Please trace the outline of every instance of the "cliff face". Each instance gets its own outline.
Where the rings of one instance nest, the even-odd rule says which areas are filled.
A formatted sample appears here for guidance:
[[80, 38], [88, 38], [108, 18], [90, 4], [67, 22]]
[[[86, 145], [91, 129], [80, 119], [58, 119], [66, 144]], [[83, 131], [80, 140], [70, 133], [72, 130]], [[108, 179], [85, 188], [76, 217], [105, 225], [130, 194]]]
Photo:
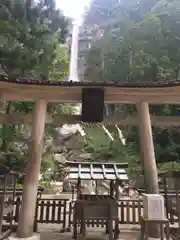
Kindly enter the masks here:
[[55, 163], [54, 176], [54, 180], [63, 181], [63, 179], [67, 176], [68, 172], [68, 170], [65, 165], [67, 160], [68, 161], [86, 161], [91, 160], [91, 155], [89, 154], [84, 153], [84, 146], [86, 142], [86, 133], [82, 127], [78, 124], [75, 124], [71, 125], [65, 125], [60, 128], [57, 128], [55, 132], [52, 145], [53, 145]]
[[86, 56], [88, 51], [91, 47], [92, 42], [102, 38], [104, 34], [104, 31], [107, 27], [109, 23], [113, 19], [114, 19], [116, 11], [115, 10], [119, 3], [119, 0], [93, 0], [90, 5], [89, 9], [84, 13], [84, 21], [80, 29], [79, 42], [78, 66], [79, 77], [81, 81], [86, 80], [87, 80], [85, 76], [86, 64]]

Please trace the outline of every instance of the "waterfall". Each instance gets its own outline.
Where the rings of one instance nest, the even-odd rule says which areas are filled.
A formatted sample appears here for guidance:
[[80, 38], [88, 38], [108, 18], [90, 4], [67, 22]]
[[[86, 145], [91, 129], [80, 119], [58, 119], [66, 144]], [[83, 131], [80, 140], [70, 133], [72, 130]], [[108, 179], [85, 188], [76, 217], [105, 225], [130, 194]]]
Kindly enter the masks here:
[[[78, 51], [79, 33], [79, 25], [77, 21], [74, 24], [72, 33], [71, 50], [70, 60], [69, 77], [69, 81], [79, 81], [78, 70]], [[77, 106], [75, 108], [76, 114], [80, 114], [81, 110], [81, 104], [77, 104]]]
[[79, 81], [78, 72], [78, 46], [79, 30], [79, 26], [76, 22], [73, 27], [72, 36], [71, 51], [70, 62], [69, 77], [69, 81]]
[[[78, 50], [79, 34], [79, 30], [80, 22], [78, 22], [77, 19], [73, 26], [72, 36], [71, 47], [70, 65], [69, 72], [69, 81], [79, 81], [78, 72]], [[124, 146], [125, 144], [125, 140], [120, 129], [119, 129], [116, 124], [116, 128], [118, 132], [119, 138], [122, 142]], [[102, 127], [105, 132], [112, 142], [114, 139], [112, 135], [104, 125], [102, 125]], [[80, 114], [81, 110], [81, 104], [77, 104], [76, 109], [76, 114]]]
[[[74, 81], [78, 82], [79, 81], [78, 70], [78, 54], [79, 30], [79, 24], [77, 23], [75, 23], [73, 27], [71, 45], [70, 65], [69, 70], [69, 81]], [[66, 124], [59, 129], [59, 138], [61, 135], [68, 136], [68, 134], [73, 134], [78, 131], [81, 135], [81, 136], [85, 136], [86, 134], [83, 129], [79, 124], [74, 124], [70, 125]], [[91, 193], [92, 194], [94, 194], [95, 190], [94, 189], [93, 182], [91, 179], [89, 182], [89, 179], [87, 184], [84, 184], [85, 190]], [[112, 135], [104, 125], [102, 125], [102, 128], [104, 132], [105, 132], [112, 142], [114, 139]], [[123, 143], [123, 136], [121, 130], [116, 126], [117, 131], [118, 131], [119, 138]], [[76, 107], [76, 114], [80, 114], [81, 110], [81, 103], [78, 103]]]

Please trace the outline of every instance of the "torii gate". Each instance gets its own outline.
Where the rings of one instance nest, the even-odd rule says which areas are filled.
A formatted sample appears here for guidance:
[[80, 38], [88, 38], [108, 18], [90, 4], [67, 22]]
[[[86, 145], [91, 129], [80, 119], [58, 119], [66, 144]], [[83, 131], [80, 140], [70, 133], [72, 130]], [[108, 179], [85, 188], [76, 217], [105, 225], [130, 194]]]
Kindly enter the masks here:
[[152, 84], [128, 82], [125, 83], [113, 84], [84, 82], [72, 82], [60, 81], [62, 82], [36, 80], [30, 79], [12, 79], [8, 80], [0, 80], [1, 101], [33, 101], [37, 103], [33, 113], [32, 124], [30, 158], [27, 163], [25, 179], [25, 185], [23, 195], [22, 205], [20, 213], [18, 232], [18, 237], [24, 238], [32, 236], [36, 202], [36, 195], [38, 184], [41, 162], [42, 149], [44, 129], [46, 121], [47, 102], [62, 103], [77, 103], [81, 102], [82, 88], [100, 88], [105, 90], [105, 103], [118, 104], [116, 103], [129, 104], [136, 104], [137, 108], [140, 131], [141, 145], [141, 153], [146, 181], [149, 194], [150, 193], [158, 193], [158, 182], [153, 142], [152, 136], [151, 121], [149, 110], [149, 104], [180, 104], [180, 82], [160, 83], [154, 83]]

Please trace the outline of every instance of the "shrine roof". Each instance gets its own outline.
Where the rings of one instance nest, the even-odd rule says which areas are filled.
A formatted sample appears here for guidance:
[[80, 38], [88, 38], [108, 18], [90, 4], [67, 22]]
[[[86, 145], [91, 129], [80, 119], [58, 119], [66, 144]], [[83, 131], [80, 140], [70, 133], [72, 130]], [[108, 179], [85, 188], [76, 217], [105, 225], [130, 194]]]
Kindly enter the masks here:
[[129, 104], [135, 104], [139, 102], [147, 102], [151, 104], [180, 104], [180, 80], [164, 81], [147, 82], [137, 81], [121, 81], [116, 83], [112, 82], [104, 83], [106, 82], [90, 82], [82, 81], [84, 82], [66, 81], [53, 81], [32, 79], [22, 78], [18, 78], [10, 79], [0, 78], [0, 87], [1, 97], [3, 100], [18, 101], [36, 101], [41, 99], [45, 100], [49, 102], [66, 103], [77, 103], [81, 102], [82, 98], [82, 88], [99, 88], [104, 89], [104, 102], [112, 104], [116, 103]]
[[117, 180], [115, 179], [124, 180], [128, 180], [128, 178], [126, 170], [128, 167], [128, 163], [104, 163], [84, 162], [67, 162], [67, 166], [69, 167], [69, 178], [72, 179], [91, 180]]

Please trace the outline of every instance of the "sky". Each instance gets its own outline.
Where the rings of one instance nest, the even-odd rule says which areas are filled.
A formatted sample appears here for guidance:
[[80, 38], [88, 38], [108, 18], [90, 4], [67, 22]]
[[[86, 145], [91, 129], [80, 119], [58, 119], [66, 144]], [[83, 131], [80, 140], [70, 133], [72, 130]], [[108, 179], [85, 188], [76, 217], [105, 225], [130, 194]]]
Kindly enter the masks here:
[[78, 20], [81, 18], [85, 5], [86, 7], [89, 4], [90, 0], [56, 0], [57, 6], [59, 8], [63, 10], [65, 15], [66, 15], [75, 19]]

